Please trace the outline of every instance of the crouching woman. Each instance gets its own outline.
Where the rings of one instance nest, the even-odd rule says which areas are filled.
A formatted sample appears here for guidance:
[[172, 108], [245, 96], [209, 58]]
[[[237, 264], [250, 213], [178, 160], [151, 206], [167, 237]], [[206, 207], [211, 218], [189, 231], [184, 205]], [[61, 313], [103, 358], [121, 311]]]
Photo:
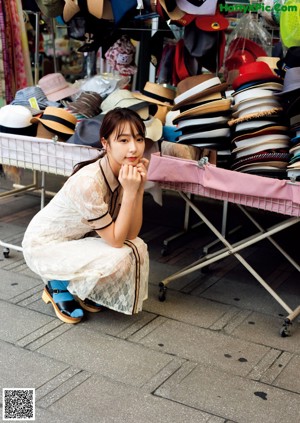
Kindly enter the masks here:
[[67, 323], [79, 323], [84, 315], [84, 311], [97, 312], [104, 307], [126, 314], [134, 314], [142, 310], [142, 305], [148, 293], [149, 258], [146, 244], [138, 236], [142, 223], [144, 185], [147, 179], [148, 160], [143, 157], [145, 146], [145, 125], [137, 113], [125, 108], [116, 108], [106, 114], [101, 125], [100, 136], [103, 152], [100, 158], [79, 164], [63, 186], [50, 202], [33, 217], [25, 232], [22, 244], [25, 260], [30, 269], [41, 277], [45, 285], [42, 298], [47, 303], [51, 303], [58, 318]]

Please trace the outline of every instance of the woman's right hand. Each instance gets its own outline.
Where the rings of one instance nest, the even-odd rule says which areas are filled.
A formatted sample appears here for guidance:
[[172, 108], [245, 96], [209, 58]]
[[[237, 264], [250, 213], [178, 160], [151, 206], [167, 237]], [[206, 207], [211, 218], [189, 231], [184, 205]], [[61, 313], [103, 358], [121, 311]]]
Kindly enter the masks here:
[[123, 188], [126, 192], [135, 194], [138, 190], [141, 183], [142, 179], [141, 175], [136, 167], [127, 164], [123, 164], [120, 170], [118, 179]]

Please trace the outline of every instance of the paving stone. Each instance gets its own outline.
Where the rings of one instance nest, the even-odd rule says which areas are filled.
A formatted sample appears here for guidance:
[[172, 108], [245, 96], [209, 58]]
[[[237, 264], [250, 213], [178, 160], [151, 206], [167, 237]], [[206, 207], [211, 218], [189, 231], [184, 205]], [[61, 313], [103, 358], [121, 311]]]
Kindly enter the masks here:
[[38, 313], [16, 305], [4, 302], [1, 299], [0, 304], [0, 319], [1, 323], [0, 330], [0, 339], [9, 342], [14, 343], [23, 338], [42, 327], [53, 320], [51, 317], [44, 315]]
[[178, 292], [168, 289], [167, 294], [166, 301], [162, 302], [158, 301], [158, 289], [151, 286], [149, 288], [149, 298], [144, 303], [144, 310], [166, 317], [182, 321], [194, 325], [205, 327], [209, 327], [214, 323], [229, 310], [232, 308], [231, 306], [196, 297]]
[[[71, 391], [77, 386], [82, 384], [86, 380], [92, 376], [89, 373], [84, 371], [78, 371], [74, 370], [72, 374], [70, 371], [66, 378], [59, 380], [61, 378], [57, 378], [59, 383], [57, 387], [49, 392], [49, 393], [37, 401], [38, 405], [44, 408], [48, 408], [51, 405], [58, 401], [59, 399], [67, 394]], [[40, 394], [39, 390], [37, 393]], [[52, 386], [53, 381], [51, 381]]]
[[0, 341], [0, 372], [1, 388], [37, 388], [43, 385], [64, 371], [69, 367], [67, 364], [60, 361], [56, 361], [48, 357], [12, 345], [2, 341]]
[[6, 270], [0, 269], [0, 281], [1, 279], [0, 288], [0, 298], [4, 300], [10, 300], [19, 295], [25, 295], [26, 297], [28, 291], [38, 286], [41, 283], [36, 279], [30, 278], [18, 273], [13, 272]]
[[160, 422], [169, 423], [179, 422], [200, 423], [207, 422], [211, 416], [198, 410], [161, 398], [143, 392], [127, 385], [120, 383], [118, 384], [105, 377], [93, 376], [77, 387], [68, 394], [61, 398], [47, 410], [57, 413], [57, 410], [65, 415], [72, 416], [82, 422], [100, 423], [118, 423], [139, 422], [156, 423]]
[[178, 378], [176, 374], [170, 378], [154, 393], [158, 395], [202, 411], [216, 415], [225, 419], [230, 419], [236, 422], [251, 423], [255, 422], [274, 423], [294, 423], [299, 421], [299, 406], [300, 396], [294, 393], [257, 382], [251, 381], [238, 376], [234, 376], [215, 368], [208, 366], [199, 364], [196, 368], [181, 375], [181, 379]]
[[[300, 377], [299, 379], [300, 371], [300, 358], [298, 354], [292, 358], [288, 356], [290, 359], [279, 374], [273, 383], [274, 386], [277, 386], [290, 391], [300, 393]], [[283, 367], [283, 363], [277, 363], [277, 365], [281, 365]]]
[[237, 275], [227, 275], [201, 294], [202, 297], [220, 302], [237, 306], [241, 308], [267, 313], [274, 315], [278, 315], [278, 313], [282, 312], [282, 308], [266, 290], [251, 276], [246, 279]]
[[250, 342], [271, 347], [277, 349], [296, 353], [300, 354], [300, 323], [294, 320], [291, 330], [291, 337], [281, 337], [279, 333], [282, 327], [284, 319], [283, 317], [277, 318], [259, 313], [253, 312], [238, 326], [231, 332], [232, 335], [242, 339], [248, 340]]
[[132, 316], [114, 312], [114, 311], [107, 309], [105, 311], [98, 313], [86, 313], [85, 318], [80, 324], [83, 327], [87, 327], [94, 332], [112, 335], [121, 338], [125, 339], [145, 326], [157, 316], [155, 314], [144, 311]]
[[246, 376], [268, 351], [269, 349], [265, 347], [240, 340], [233, 337], [180, 322], [167, 320], [139, 341], [146, 347], [155, 349], [180, 357], [197, 362], [204, 363], [209, 366], [214, 366], [223, 370], [242, 376]]
[[35, 422], [38, 423], [83, 423], [82, 421], [77, 419], [76, 416], [60, 415], [58, 413], [58, 409], [53, 412], [48, 411], [38, 407], [36, 407], [35, 414]]
[[141, 386], [147, 382], [153, 377], [165, 366], [173, 360], [172, 356], [135, 344], [110, 336], [97, 333], [91, 331], [86, 327], [79, 325], [64, 333], [55, 339], [38, 349], [37, 351], [48, 356], [85, 370], [89, 372], [103, 375], [109, 377], [114, 380], [134, 386]]

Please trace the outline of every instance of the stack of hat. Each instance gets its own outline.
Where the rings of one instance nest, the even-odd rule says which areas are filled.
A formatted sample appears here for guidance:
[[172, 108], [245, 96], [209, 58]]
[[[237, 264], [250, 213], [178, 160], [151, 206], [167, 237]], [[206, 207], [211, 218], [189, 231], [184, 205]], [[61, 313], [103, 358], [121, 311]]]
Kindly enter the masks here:
[[156, 112], [158, 108], [154, 105], [152, 105], [146, 101], [140, 100], [134, 97], [133, 93], [125, 89], [117, 89], [110, 94], [101, 104], [101, 113], [94, 117], [82, 120], [76, 127], [74, 134], [67, 140], [68, 143], [84, 145], [87, 145], [98, 148], [100, 147], [100, 141], [99, 137], [100, 129], [103, 118], [107, 112], [115, 108], [120, 107], [130, 108], [132, 110], [136, 111], [144, 121], [146, 128], [146, 137], [155, 142], [161, 139], [162, 135], [162, 124], [160, 120], [152, 116], [150, 112]]
[[224, 151], [228, 150], [230, 145], [230, 129], [227, 122], [229, 118], [231, 105], [231, 100], [224, 97], [224, 93], [227, 87], [227, 83], [221, 83], [220, 79], [211, 73], [192, 76], [180, 81], [177, 87], [177, 95], [174, 100], [175, 105], [172, 110], [179, 110], [180, 112], [172, 122], [177, 125], [177, 130], [181, 132], [177, 139], [178, 143], [186, 144], [204, 148], [210, 148], [215, 150]]
[[287, 176], [292, 179], [300, 177], [300, 112], [299, 114], [300, 106], [300, 67], [287, 68], [284, 79], [284, 84], [282, 92], [277, 94], [277, 97], [281, 100], [286, 112], [286, 116], [289, 122], [289, 128], [291, 136], [291, 143], [289, 152], [290, 154], [290, 159], [287, 168]]
[[235, 90], [232, 95], [234, 101], [232, 117], [228, 124], [232, 127], [232, 169], [243, 172], [271, 174], [276, 172], [276, 176], [282, 173], [286, 174], [286, 169], [289, 158], [289, 152], [290, 138], [288, 132], [288, 128], [281, 104], [276, 94], [281, 92], [283, 88], [282, 81], [274, 72], [267, 63], [259, 61], [260, 62], [254, 62], [241, 66], [238, 77], [234, 79], [232, 85]]

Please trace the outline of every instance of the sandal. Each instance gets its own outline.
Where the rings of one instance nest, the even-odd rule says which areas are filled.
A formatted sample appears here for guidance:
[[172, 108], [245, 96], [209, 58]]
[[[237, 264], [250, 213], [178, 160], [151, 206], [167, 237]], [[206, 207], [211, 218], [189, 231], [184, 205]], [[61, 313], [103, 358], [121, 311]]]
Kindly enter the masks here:
[[48, 282], [44, 289], [42, 296], [42, 300], [47, 304], [50, 302], [52, 303], [54, 310], [58, 318], [63, 322], [72, 324], [79, 323], [84, 315], [83, 311], [78, 305], [73, 296], [67, 289], [68, 281], [53, 280]]
[[102, 311], [103, 311], [103, 306], [100, 305], [86, 298], [87, 299], [82, 300], [79, 298], [77, 298], [78, 301], [82, 308], [87, 311], [95, 313]]

